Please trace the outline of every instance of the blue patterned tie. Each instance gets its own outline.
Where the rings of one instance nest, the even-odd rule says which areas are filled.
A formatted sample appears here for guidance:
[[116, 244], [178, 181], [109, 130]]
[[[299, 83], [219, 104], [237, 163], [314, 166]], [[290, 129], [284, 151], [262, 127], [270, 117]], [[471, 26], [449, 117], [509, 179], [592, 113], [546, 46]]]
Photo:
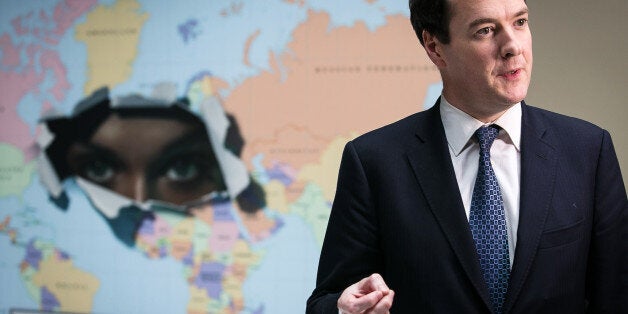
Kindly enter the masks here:
[[484, 277], [487, 284], [491, 300], [495, 313], [502, 313], [502, 308], [508, 286], [509, 272], [509, 255], [506, 224], [502, 196], [496, 177], [490, 161], [490, 148], [499, 131], [498, 126], [493, 125], [486, 127], [481, 127], [475, 133], [480, 145], [480, 153], [478, 174], [475, 182], [471, 205], [469, 223], [476, 247]]

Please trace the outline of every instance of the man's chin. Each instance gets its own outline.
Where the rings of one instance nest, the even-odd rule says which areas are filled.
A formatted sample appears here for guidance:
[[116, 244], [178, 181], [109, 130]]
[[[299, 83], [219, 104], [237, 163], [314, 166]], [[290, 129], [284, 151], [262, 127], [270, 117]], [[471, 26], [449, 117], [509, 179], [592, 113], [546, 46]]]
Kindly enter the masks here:
[[525, 98], [527, 94], [527, 90], [526, 92], [522, 92], [506, 94], [502, 96], [502, 103], [507, 106], [511, 106], [520, 102], [525, 99]]

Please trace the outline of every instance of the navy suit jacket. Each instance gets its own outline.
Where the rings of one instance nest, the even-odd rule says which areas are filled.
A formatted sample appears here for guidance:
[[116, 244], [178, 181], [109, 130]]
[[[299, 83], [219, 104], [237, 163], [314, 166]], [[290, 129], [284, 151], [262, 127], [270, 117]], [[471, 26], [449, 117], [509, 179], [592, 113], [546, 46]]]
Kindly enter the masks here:
[[[364, 135], [348, 143], [343, 153], [336, 194], [320, 258], [316, 288], [307, 303], [307, 313], [338, 313], [336, 302], [344, 289], [372, 273], [380, 273], [390, 288], [396, 291], [391, 313], [491, 313], [492, 309], [458, 188], [437, 103], [434, 107]], [[617, 158], [608, 132], [587, 122], [529, 106], [522, 103], [520, 214], [515, 255], [504, 309], [504, 313], [574, 313], [593, 312], [628, 313], [628, 202]]]

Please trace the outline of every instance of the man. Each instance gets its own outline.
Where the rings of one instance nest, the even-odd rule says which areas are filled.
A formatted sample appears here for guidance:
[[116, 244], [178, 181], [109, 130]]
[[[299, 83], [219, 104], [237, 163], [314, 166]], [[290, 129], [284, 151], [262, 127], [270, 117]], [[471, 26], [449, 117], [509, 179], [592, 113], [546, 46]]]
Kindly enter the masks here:
[[626, 313], [628, 296], [628, 202], [616, 155], [608, 132], [586, 122], [529, 106], [524, 103], [532, 70], [531, 34], [528, 25], [528, 11], [525, 0], [410, 0], [412, 24], [427, 54], [440, 71], [443, 82], [442, 96], [434, 107], [362, 136], [348, 143], [343, 154], [336, 195], [320, 259], [317, 286], [307, 304], [308, 313], [510, 313], [570, 313], [595, 312]]

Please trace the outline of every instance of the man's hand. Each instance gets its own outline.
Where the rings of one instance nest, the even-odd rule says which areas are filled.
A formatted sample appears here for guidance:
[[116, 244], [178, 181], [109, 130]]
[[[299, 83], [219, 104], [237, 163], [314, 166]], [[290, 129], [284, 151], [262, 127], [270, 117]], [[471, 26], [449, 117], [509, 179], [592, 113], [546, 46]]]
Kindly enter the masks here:
[[361, 280], [345, 289], [339, 299], [337, 304], [341, 314], [357, 314], [361, 313], [376, 314], [384, 314], [389, 313], [394, 297], [394, 292], [388, 288], [382, 277], [378, 274], [374, 274]]

